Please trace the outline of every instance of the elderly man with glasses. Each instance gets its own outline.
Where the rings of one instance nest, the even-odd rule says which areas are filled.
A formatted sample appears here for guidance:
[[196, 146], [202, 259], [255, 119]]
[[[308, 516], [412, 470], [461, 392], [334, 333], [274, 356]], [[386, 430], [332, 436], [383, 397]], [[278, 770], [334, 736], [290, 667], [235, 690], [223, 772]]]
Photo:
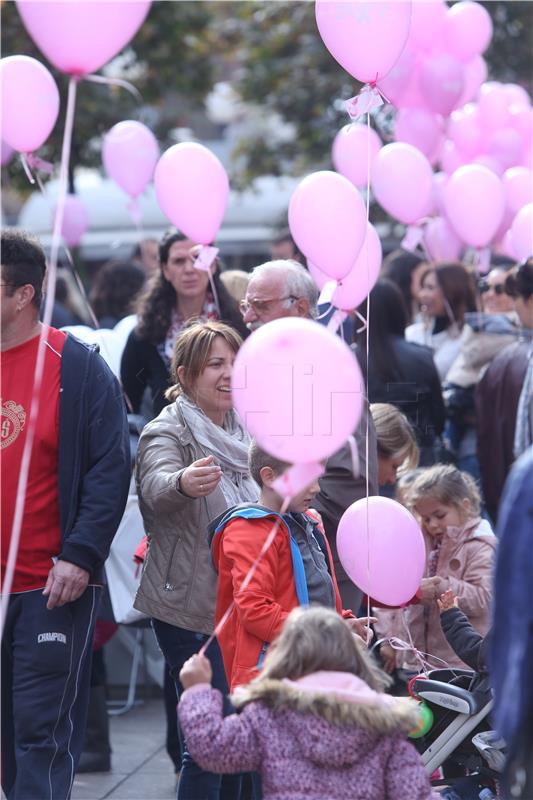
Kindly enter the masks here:
[[[352, 503], [366, 496], [366, 433], [368, 424], [368, 490], [370, 495], [378, 495], [378, 481], [376, 432], [370, 415], [367, 421], [366, 408], [355, 435], [359, 459], [359, 476], [354, 478], [351, 453], [348, 443], [327, 460], [325, 473], [319, 481], [321, 489], [313, 505], [321, 514], [334, 558], [334, 565], [343, 606], [351, 609], [357, 615], [361, 600], [362, 593], [349, 579], [338, 559], [336, 548], [336, 534], [340, 517]], [[240, 305], [244, 321], [252, 332], [270, 321], [286, 317], [316, 318], [318, 294], [317, 288], [309, 272], [300, 264], [291, 260], [276, 260], [259, 265], [252, 271], [245, 298]]]

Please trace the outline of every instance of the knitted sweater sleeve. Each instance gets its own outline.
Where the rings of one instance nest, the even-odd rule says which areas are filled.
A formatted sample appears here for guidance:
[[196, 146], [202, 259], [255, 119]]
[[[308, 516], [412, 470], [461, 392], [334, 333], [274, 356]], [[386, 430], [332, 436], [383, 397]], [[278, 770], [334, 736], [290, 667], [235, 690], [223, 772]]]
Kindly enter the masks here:
[[242, 713], [222, 717], [223, 703], [222, 694], [209, 686], [202, 684], [185, 691], [182, 696], [178, 708], [179, 720], [188, 749], [195, 762], [204, 770], [216, 773], [236, 773], [260, 770], [261, 761], [261, 748], [255, 725], [252, 706], [247, 706]]
[[420, 756], [412, 744], [399, 736], [394, 738], [390, 755], [385, 768], [385, 793], [384, 800], [395, 800], [399, 798], [409, 798], [409, 800], [437, 800], [441, 796], [433, 791], [426, 773]]

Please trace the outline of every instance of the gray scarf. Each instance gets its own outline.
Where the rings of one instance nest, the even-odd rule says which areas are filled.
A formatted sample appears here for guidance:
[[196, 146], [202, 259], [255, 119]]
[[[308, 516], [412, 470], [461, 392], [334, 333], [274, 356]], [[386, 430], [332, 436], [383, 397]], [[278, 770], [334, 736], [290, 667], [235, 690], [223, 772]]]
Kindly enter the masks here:
[[249, 436], [233, 409], [226, 414], [223, 428], [212, 422], [201, 409], [182, 393], [177, 399], [180, 411], [196, 442], [207, 452], [213, 455], [216, 463], [222, 468], [222, 476], [219, 486], [229, 507], [240, 503], [257, 501], [259, 494], [258, 486], [249, 474], [248, 460]]

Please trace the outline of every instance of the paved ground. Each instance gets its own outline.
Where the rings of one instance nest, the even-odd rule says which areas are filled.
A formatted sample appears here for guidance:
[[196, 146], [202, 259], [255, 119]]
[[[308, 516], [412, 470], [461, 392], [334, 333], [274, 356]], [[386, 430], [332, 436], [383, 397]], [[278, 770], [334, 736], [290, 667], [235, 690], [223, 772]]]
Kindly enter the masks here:
[[168, 756], [164, 745], [166, 728], [163, 698], [149, 700], [124, 715], [110, 717], [112, 756], [112, 771], [108, 773], [81, 774], [76, 777], [71, 800], [165, 800], [173, 800], [176, 796], [173, 766]]

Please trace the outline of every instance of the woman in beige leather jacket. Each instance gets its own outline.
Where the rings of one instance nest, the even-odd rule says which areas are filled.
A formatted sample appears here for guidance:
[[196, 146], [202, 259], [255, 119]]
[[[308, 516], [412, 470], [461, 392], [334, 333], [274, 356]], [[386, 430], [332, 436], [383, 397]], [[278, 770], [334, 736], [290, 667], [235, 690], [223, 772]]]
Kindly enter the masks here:
[[[172, 370], [176, 384], [168, 393], [172, 401], [142, 432], [137, 453], [136, 476], [140, 507], [149, 541], [143, 574], [134, 607], [151, 617], [154, 631], [180, 694], [182, 690], [178, 675], [185, 661], [201, 647], [213, 630], [217, 577], [211, 562], [207, 536], [207, 523], [234, 504], [258, 500], [258, 487], [249, 475], [247, 458], [249, 438], [232, 407], [231, 370], [242, 339], [232, 328], [220, 322], [195, 322], [185, 329], [176, 342]], [[185, 744], [177, 798], [236, 796], [235, 776], [223, 779], [229, 785], [221, 790], [221, 776], [202, 771], [190, 758]], [[218, 644], [215, 640], [207, 649], [218, 688], [226, 695], [228, 689]]]

